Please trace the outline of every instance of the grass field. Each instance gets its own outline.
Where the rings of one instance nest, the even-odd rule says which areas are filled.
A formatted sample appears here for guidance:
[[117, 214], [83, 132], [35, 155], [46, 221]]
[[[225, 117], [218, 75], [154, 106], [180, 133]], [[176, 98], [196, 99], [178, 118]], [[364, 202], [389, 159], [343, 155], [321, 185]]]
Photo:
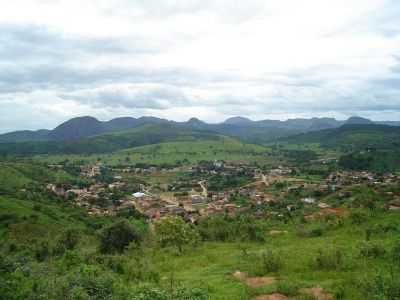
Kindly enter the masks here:
[[139, 163], [145, 163], [158, 165], [163, 164], [174, 164], [179, 161], [184, 161], [190, 163], [195, 163], [204, 160], [222, 160], [266, 163], [271, 160], [265, 154], [270, 152], [270, 148], [258, 145], [243, 143], [237, 140], [229, 138], [222, 138], [218, 140], [208, 140], [163, 143], [132, 148], [108, 154], [98, 155], [72, 155], [36, 156], [35, 159], [49, 163], [55, 163], [67, 160], [72, 161], [82, 161], [88, 163], [92, 163], [100, 161], [110, 165], [120, 165], [118, 164], [133, 165]]

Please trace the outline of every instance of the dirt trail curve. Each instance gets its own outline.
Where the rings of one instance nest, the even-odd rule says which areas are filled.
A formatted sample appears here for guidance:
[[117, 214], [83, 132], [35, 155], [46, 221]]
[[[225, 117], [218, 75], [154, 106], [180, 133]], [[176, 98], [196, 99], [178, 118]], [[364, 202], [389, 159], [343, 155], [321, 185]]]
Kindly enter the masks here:
[[204, 179], [203, 181], [199, 181], [198, 183], [202, 189], [202, 193], [201, 193], [203, 197], [207, 197], [208, 195], [208, 191], [204, 183], [205, 183]]

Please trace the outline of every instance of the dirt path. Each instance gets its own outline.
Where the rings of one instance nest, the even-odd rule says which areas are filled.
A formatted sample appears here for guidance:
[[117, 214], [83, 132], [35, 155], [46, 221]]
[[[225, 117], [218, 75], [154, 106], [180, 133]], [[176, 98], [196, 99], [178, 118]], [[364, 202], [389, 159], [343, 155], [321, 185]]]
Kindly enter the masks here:
[[205, 185], [204, 186], [205, 181], [203, 180], [204, 181], [199, 181], [198, 183], [202, 189], [202, 193], [201, 193], [203, 197], [207, 197], [208, 195], [208, 191]]
[[274, 294], [262, 295], [258, 296], [253, 300], [285, 300], [290, 299], [284, 295], [277, 293], [272, 293]]
[[275, 277], [270, 277], [266, 276], [262, 277], [249, 277], [246, 273], [238, 271], [237, 271], [232, 274], [234, 278], [235, 278], [243, 282], [247, 285], [251, 287], [260, 287], [271, 284], [275, 283], [276, 280]]

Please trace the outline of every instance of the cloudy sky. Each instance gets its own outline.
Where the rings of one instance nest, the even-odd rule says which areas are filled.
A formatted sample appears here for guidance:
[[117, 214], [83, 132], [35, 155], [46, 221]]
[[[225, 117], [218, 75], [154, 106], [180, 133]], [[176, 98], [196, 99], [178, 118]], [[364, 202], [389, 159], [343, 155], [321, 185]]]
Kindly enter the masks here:
[[134, 116], [151, 115], [176, 120], [186, 120], [193, 116], [211, 122], [217, 122], [234, 115], [240, 115], [256, 119], [284, 119], [296, 117], [329, 116], [344, 119], [351, 115], [359, 115], [378, 120], [400, 120], [400, 1], [394, 0], [200, 0], [15, 0], [1, 2], [0, 17], [0, 132], [23, 129], [52, 128], [71, 117], [89, 115], [105, 120], [120, 116]]

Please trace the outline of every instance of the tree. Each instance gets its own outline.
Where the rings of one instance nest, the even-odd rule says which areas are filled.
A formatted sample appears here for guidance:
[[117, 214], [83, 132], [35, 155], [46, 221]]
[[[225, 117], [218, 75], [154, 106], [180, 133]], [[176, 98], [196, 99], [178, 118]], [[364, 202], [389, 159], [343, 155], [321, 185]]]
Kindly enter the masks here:
[[183, 219], [179, 217], [165, 217], [155, 223], [155, 231], [160, 243], [162, 247], [169, 246], [173, 246], [177, 248], [179, 253], [183, 253], [183, 247], [186, 245], [192, 245], [196, 244], [199, 240], [199, 235], [196, 230], [189, 225], [185, 223]]
[[142, 238], [139, 232], [126, 220], [122, 220], [117, 222], [110, 225], [102, 230], [100, 236], [100, 250], [102, 253], [106, 253], [123, 252], [126, 247], [132, 242], [139, 243], [141, 242]]

